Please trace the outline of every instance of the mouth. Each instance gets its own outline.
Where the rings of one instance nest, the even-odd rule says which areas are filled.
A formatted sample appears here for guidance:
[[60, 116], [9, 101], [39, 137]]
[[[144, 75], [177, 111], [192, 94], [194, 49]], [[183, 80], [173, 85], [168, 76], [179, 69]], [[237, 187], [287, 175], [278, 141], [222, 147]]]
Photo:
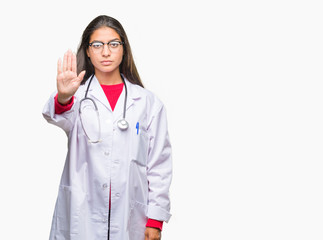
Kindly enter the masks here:
[[110, 60], [104, 60], [100, 62], [102, 63], [100, 64], [107, 66], [112, 64], [112, 61]]

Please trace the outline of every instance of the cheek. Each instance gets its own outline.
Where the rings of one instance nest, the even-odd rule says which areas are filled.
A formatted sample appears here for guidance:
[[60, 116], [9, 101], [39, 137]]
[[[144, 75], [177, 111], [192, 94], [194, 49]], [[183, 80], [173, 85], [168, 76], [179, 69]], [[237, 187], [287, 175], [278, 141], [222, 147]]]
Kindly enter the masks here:
[[91, 62], [94, 66], [97, 65], [98, 60], [99, 62], [97, 55], [96, 55], [89, 53], [88, 56], [89, 57]]

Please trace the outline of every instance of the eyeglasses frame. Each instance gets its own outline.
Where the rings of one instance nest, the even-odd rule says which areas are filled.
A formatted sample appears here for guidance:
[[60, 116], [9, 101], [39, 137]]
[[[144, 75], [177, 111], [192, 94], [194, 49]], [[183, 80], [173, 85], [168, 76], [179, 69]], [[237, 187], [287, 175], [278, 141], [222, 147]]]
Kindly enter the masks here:
[[[103, 51], [105, 43], [107, 45], [109, 50], [111, 51], [109, 43], [110, 44], [112, 42], [117, 42], [121, 45], [119, 46], [124, 45], [124, 42], [123, 42], [119, 40], [112, 40], [108, 42], [96, 41], [96, 40], [90, 43], [89, 44], [90, 47], [92, 47], [93, 43], [101, 43], [103, 44], [103, 48], [100, 50]], [[94, 52], [93, 48], [92, 49]]]

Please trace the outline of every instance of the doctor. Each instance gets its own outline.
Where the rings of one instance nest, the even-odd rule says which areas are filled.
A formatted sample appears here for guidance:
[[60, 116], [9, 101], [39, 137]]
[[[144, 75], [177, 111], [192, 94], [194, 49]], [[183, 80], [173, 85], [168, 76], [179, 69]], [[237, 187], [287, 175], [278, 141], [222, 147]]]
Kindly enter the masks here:
[[47, 121], [63, 129], [68, 137], [68, 151], [61, 180], [53, 218], [50, 236], [50, 240], [155, 240], [160, 239], [163, 221], [168, 222], [171, 216], [170, 211], [169, 189], [172, 176], [171, 147], [168, 134], [165, 109], [161, 101], [154, 95], [143, 87], [132, 56], [130, 45], [123, 27], [116, 19], [106, 16], [98, 16], [85, 28], [76, 56], [70, 50], [64, 54], [63, 61], [58, 60], [57, 90], [50, 98], [43, 110], [43, 115]]

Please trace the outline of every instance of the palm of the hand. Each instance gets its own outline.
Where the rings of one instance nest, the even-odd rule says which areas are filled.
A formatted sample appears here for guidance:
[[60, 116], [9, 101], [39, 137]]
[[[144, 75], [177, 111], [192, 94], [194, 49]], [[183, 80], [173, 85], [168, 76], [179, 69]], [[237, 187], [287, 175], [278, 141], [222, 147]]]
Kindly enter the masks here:
[[78, 76], [76, 70], [77, 70], [76, 61], [76, 56], [69, 49], [69, 51], [65, 53], [64, 57], [63, 66], [61, 60], [58, 61], [57, 70], [57, 83], [58, 97], [58, 101], [61, 103], [66, 103], [75, 93], [80, 85], [81, 81], [82, 81], [86, 71], [82, 71]]

